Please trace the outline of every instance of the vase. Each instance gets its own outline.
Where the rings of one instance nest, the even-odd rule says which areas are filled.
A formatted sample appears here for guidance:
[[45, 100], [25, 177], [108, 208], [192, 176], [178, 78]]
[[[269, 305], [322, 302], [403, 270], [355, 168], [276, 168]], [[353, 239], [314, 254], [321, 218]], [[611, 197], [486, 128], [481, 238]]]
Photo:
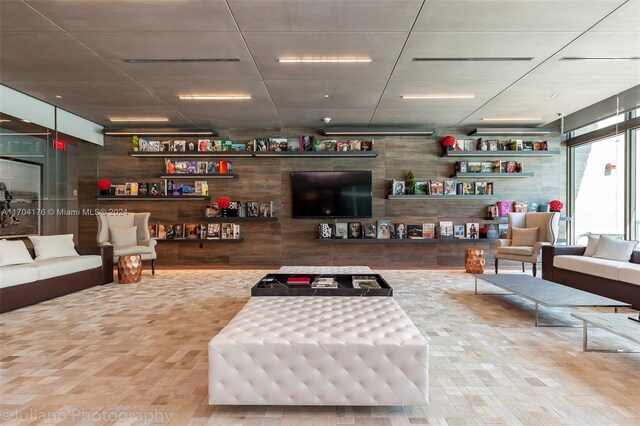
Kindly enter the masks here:
[[103, 196], [109, 195], [109, 190], [100, 190], [100, 195]]

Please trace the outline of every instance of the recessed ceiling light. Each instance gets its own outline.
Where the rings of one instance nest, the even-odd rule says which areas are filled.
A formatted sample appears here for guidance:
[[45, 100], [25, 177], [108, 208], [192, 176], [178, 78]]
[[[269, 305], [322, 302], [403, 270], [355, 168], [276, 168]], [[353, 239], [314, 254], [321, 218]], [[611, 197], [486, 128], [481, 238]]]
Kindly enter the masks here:
[[494, 62], [523, 61], [530, 61], [534, 59], [533, 57], [414, 57], [411, 61], [418, 62], [456, 62], [460, 61], [475, 62]]
[[56, 98], [60, 99], [63, 97], [60, 95], [55, 95]]
[[149, 64], [158, 63], [180, 63], [219, 62], [240, 62], [240, 58], [191, 58], [193, 59], [186, 58], [166, 59], [158, 58], [154, 59], [134, 58], [125, 58], [120, 60], [125, 63], [151, 63]]
[[640, 57], [636, 56], [624, 57], [578, 57], [569, 56], [560, 58], [560, 60], [578, 61], [589, 60], [617, 61], [618, 60], [625, 61], [640, 60]]
[[550, 97], [553, 98], [557, 97], [559, 95], [555, 94], [551, 94]]
[[472, 99], [476, 96], [472, 94], [426, 94], [424, 95], [403, 95], [402, 98], [405, 99]]
[[538, 117], [485, 117], [481, 119], [484, 121], [541, 121], [542, 119]]
[[372, 62], [372, 58], [280, 58], [277, 60], [281, 63], [367, 63]]
[[246, 100], [251, 99], [251, 95], [178, 95], [178, 98], [182, 100]]
[[112, 122], [167, 122], [170, 120], [165, 117], [111, 117], [108, 119]]
[[325, 98], [329, 98], [329, 95], [327, 94], [324, 95]]

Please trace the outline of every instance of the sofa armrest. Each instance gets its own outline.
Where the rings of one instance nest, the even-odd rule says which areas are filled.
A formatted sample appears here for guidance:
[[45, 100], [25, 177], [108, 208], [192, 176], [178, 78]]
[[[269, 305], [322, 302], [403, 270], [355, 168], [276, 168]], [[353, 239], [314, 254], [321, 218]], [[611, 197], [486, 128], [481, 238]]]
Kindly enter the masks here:
[[554, 271], [555, 269], [553, 265], [554, 257], [560, 255], [582, 255], [587, 248], [583, 246], [570, 246], [548, 245], [544, 245], [542, 248], [542, 278], [549, 281], [554, 281]]
[[76, 247], [76, 251], [81, 255], [100, 255], [102, 260], [103, 284], [113, 282], [113, 246], [109, 244], [97, 247]]
[[502, 247], [506, 247], [511, 246], [511, 239], [496, 239], [494, 243], [494, 247], [497, 248]]
[[640, 251], [636, 250], [634, 250], [631, 256], [630, 263], [640, 264]]
[[157, 244], [157, 240], [155, 239], [146, 239], [144, 240], [140, 240], [139, 239], [138, 244], [142, 246], [146, 246], [150, 248], [154, 248]]

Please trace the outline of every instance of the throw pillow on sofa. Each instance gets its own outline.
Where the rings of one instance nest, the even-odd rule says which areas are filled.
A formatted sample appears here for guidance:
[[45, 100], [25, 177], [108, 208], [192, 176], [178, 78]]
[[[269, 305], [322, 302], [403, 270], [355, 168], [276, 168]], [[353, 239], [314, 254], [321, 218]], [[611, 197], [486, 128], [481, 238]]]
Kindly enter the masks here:
[[3, 266], [16, 265], [35, 262], [34, 261], [23, 241], [18, 240], [14, 241], [3, 239], [0, 242], [0, 267]]
[[587, 246], [584, 253], [583, 252], [583, 256], [591, 257], [595, 255], [597, 251], [599, 240], [599, 236], [589, 235], [587, 235], [588, 241]]
[[597, 250], [593, 257], [620, 261], [629, 262], [634, 249], [638, 242], [634, 241], [621, 240], [614, 238], [601, 235], [599, 239]]
[[538, 227], [528, 228], [522, 228], [512, 227], [512, 239], [511, 246], [525, 246], [530, 247], [534, 245], [538, 240]]
[[119, 247], [128, 246], [132, 246], [137, 245], [137, 226], [130, 227], [110, 227], [111, 241], [113, 245]]
[[75, 245], [73, 239], [73, 234], [63, 234], [65, 235], [41, 236], [30, 236], [28, 237], [32, 242], [36, 256], [36, 261], [54, 258], [73, 256], [80, 256], [75, 249]]

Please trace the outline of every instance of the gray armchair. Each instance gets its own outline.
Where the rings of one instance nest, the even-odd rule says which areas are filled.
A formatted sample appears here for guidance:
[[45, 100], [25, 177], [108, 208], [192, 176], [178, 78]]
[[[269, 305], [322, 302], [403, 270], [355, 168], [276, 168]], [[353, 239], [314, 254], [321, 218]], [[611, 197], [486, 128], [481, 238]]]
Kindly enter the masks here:
[[[537, 273], [537, 264], [541, 255], [541, 250], [544, 245], [551, 245], [555, 244], [558, 234], [560, 213], [554, 212], [533, 212], [531, 213], [508, 213], [508, 223], [507, 238], [495, 240], [495, 249], [493, 255], [495, 259], [495, 272], [498, 273], [498, 265], [499, 259], [522, 262], [523, 273], [524, 271], [524, 263], [532, 263], [532, 270], [534, 278]], [[538, 228], [537, 236], [531, 245], [512, 245], [513, 239], [513, 234], [512, 227], [521, 228]]]
[[[152, 274], [155, 274], [155, 260], [157, 256], [155, 249], [157, 241], [151, 238], [148, 227], [149, 223], [150, 213], [109, 214], [97, 214], [98, 226], [97, 242], [99, 246], [104, 246], [108, 245], [113, 246], [113, 258], [115, 263], [123, 255], [132, 255], [139, 254], [143, 260], [151, 260]], [[136, 226], [135, 244], [119, 245], [114, 245], [111, 233], [111, 228], [128, 228]]]

